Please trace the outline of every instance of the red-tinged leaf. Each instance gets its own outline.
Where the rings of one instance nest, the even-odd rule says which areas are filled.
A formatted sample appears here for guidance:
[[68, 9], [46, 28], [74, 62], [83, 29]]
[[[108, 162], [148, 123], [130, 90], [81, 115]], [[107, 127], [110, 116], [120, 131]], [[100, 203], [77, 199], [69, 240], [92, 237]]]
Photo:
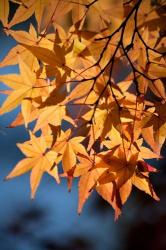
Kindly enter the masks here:
[[72, 188], [73, 182], [73, 177], [74, 179], [73, 174], [73, 172], [71, 175], [70, 171], [71, 172], [70, 170], [67, 175], [67, 182], [68, 192], [70, 192]]
[[156, 168], [149, 164], [143, 161], [138, 161], [137, 166], [138, 166], [138, 170], [141, 172], [158, 172], [158, 170]]
[[70, 192], [72, 188], [73, 180], [74, 176], [73, 175], [73, 169], [69, 170], [66, 174], [65, 172], [61, 174], [60, 173], [60, 177], [67, 178], [67, 182], [68, 192]]

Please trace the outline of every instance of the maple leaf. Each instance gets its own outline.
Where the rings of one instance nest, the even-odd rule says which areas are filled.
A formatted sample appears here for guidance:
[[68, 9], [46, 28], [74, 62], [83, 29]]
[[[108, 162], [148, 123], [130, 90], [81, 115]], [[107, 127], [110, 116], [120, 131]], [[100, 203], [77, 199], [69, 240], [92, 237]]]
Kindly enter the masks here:
[[80, 214], [82, 210], [82, 208], [85, 202], [88, 198], [91, 193], [93, 188], [97, 182], [97, 181], [100, 176], [104, 171], [104, 169], [94, 169], [86, 174], [81, 176], [79, 182], [79, 198], [78, 213]]
[[17, 145], [27, 158], [25, 158], [19, 162], [11, 172], [6, 178], [6, 179], [10, 179], [17, 176], [21, 175], [31, 170], [30, 178], [31, 192], [31, 197], [34, 198], [35, 194], [40, 182], [44, 172], [46, 172], [52, 176], [54, 177], [58, 184], [60, 182], [57, 170], [57, 166], [55, 165], [57, 160], [57, 156], [56, 152], [49, 150], [48, 151], [48, 146], [46, 141], [44, 137], [43, 136], [39, 137], [37, 137], [30, 132], [30, 141], [25, 142], [22, 144], [17, 144]]
[[115, 219], [118, 219], [119, 215], [120, 217], [121, 211], [121, 207], [122, 207], [121, 203], [118, 199], [116, 192], [116, 188], [115, 188], [113, 183], [111, 181], [110, 183], [106, 183], [101, 185], [98, 185], [96, 188], [96, 190], [103, 199], [105, 200], [114, 208], [115, 212]]
[[136, 173], [132, 178], [131, 180], [133, 185], [134, 185], [139, 189], [143, 191], [151, 196], [156, 200], [159, 201], [159, 199], [157, 195], [156, 195], [150, 182], [147, 176], [140, 173]]
[[33, 88], [36, 78], [35, 74], [34, 74], [22, 60], [20, 57], [19, 61], [20, 73], [22, 74], [18, 75], [4, 75], [0, 76], [0, 80], [2, 81], [8, 86], [14, 90], [12, 92], [3, 104], [0, 111], [2, 115], [4, 112], [8, 112], [10, 111], [20, 104], [22, 100], [26, 97], [26, 98], [31, 97]]
[[62, 118], [63, 120], [66, 113], [65, 106], [56, 105], [54, 106], [50, 106], [43, 109], [41, 109], [41, 111], [37, 121], [36, 125], [34, 129], [34, 132], [38, 131], [41, 127], [42, 128], [48, 124], [48, 123], [53, 125], [56, 126], [60, 126], [62, 121]]
[[74, 167], [75, 167], [77, 160], [77, 154], [80, 153], [80, 154], [87, 155], [87, 153], [84, 147], [81, 143], [84, 139], [84, 137], [78, 137], [70, 138], [71, 136], [71, 129], [68, 129], [65, 133], [61, 134], [61, 136], [57, 138], [57, 140], [54, 145], [53, 148], [56, 152], [62, 154], [62, 161], [64, 173], [69, 171]]

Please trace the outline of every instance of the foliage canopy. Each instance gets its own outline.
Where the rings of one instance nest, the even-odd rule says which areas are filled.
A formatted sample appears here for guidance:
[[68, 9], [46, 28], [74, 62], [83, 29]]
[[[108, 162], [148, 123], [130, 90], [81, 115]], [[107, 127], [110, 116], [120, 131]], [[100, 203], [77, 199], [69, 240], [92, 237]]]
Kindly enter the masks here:
[[[165, 63], [165, 14], [166, 2], [162, 0], [155, 1], [145, 0], [40, 0], [0, 0], [0, 18], [5, 34], [13, 38], [17, 43], [0, 62], [0, 67], [18, 64], [20, 73], [0, 75], [0, 79], [9, 89], [0, 91], [8, 96], [0, 109], [1, 115], [20, 106], [21, 110], [9, 127], [24, 125], [29, 133], [29, 141], [16, 144], [25, 156], [14, 168], [5, 179], [10, 179], [30, 171], [31, 198], [34, 197], [42, 177], [45, 172], [54, 177], [58, 184], [64, 176], [68, 181], [68, 188], [71, 189], [73, 178], [79, 178], [79, 196], [78, 213], [80, 213], [85, 202], [94, 189], [115, 209], [115, 219], [121, 214], [121, 208], [130, 195], [133, 185], [158, 200], [149, 178], [149, 173], [158, 171], [154, 167], [148, 164], [147, 159], [161, 158], [160, 152], [166, 137], [166, 98], [164, 80], [166, 76]], [[31, 18], [35, 16], [36, 26], [31, 23], [28, 31], [21, 29], [17, 25]], [[16, 6], [16, 10], [13, 15], [10, 7], [12, 1]]]

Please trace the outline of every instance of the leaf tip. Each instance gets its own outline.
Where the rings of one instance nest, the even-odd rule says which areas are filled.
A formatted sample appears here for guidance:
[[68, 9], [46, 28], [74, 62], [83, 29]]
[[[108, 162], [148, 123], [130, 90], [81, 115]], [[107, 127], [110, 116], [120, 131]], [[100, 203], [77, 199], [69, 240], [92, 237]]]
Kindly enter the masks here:
[[153, 197], [158, 203], [160, 200], [160, 199], [157, 195], [153, 195]]
[[9, 180], [10, 178], [7, 176], [4, 178], [3, 179], [4, 182]]
[[78, 206], [77, 213], [80, 217], [82, 211], [82, 207]]
[[3, 181], [7, 181], [13, 178], [13, 177], [10, 172], [3, 180]]
[[31, 193], [30, 198], [32, 200], [36, 199], [35, 198], [35, 193], [33, 193], [35, 192]]

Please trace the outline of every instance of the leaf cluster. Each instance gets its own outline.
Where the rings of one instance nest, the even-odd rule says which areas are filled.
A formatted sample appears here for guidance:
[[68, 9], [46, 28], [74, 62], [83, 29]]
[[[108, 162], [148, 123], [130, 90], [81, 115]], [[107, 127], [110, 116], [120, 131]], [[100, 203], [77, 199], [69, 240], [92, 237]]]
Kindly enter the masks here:
[[[5, 179], [10, 179], [30, 171], [31, 198], [34, 197], [42, 177], [46, 173], [50, 174], [59, 184], [62, 177], [67, 178], [69, 191], [71, 189], [73, 178], [79, 178], [79, 196], [78, 213], [81, 213], [84, 204], [94, 190], [114, 208], [116, 220], [121, 213], [122, 206], [128, 198], [134, 186], [152, 196], [155, 200], [159, 200], [149, 179], [149, 174], [157, 171], [154, 167], [148, 164], [147, 159], [161, 158], [160, 152], [166, 137], [166, 97], [164, 80], [166, 76], [165, 63], [165, 14], [166, 2], [161, 0], [154, 4], [149, 0], [122, 0], [117, 1], [109, 0], [0, 0], [0, 18], [5, 34], [13, 38], [17, 43], [0, 62], [0, 67], [19, 65], [19, 74], [12, 74], [0, 75], [0, 79], [9, 89], [0, 91], [7, 96], [0, 110], [1, 115], [20, 106], [21, 110], [9, 127], [24, 125], [27, 129], [29, 134], [29, 141], [16, 144], [25, 156], [14, 168]], [[31, 18], [33, 15], [36, 21], [36, 28], [31, 23], [28, 31], [18, 29], [17, 25]], [[14, 2], [18, 7], [12, 17], [9, 3]], [[29, 123], [35, 124], [30, 130]]]

